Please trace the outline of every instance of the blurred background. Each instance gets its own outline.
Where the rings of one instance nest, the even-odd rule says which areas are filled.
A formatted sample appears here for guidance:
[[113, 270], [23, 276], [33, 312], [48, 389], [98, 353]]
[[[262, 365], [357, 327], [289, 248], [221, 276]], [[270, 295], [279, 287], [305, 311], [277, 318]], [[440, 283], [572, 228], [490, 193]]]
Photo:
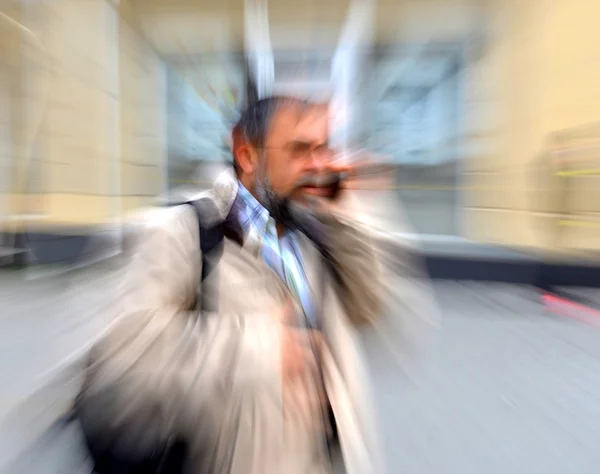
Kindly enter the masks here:
[[[600, 299], [600, 3], [596, 0], [181, 0], [0, 0], [0, 379], [4, 385], [0, 405], [0, 472], [66, 474], [78, 471], [73, 434], [53, 433], [55, 444], [38, 441], [70, 404], [77, 387], [49, 389], [47, 383], [87, 349], [82, 341], [99, 333], [106, 323], [90, 316], [91, 309], [103, 307], [111, 279], [110, 267], [64, 276], [90, 247], [90, 238], [101, 236], [102, 258], [120, 253], [122, 223], [128, 214], [182, 188], [206, 187], [231, 161], [228, 135], [241, 107], [254, 99], [278, 92], [332, 99], [332, 142], [342, 151], [366, 150], [392, 166], [392, 173], [374, 187], [358, 191], [365, 211], [384, 217], [399, 237], [418, 240], [444, 317], [437, 369], [418, 384], [392, 377], [375, 344], [369, 348], [391, 473], [598, 473], [599, 458]], [[8, 465], [25, 452], [26, 463]], [[554, 291], [540, 299], [539, 289]]]
[[1, 0], [0, 21], [1, 166], [0, 211], [2, 261], [57, 262], [67, 257], [57, 239], [62, 236], [72, 249], [80, 245], [75, 239], [119, 221], [125, 212], [149, 204], [173, 187], [211, 180], [230, 159], [228, 135], [240, 107], [249, 100], [278, 91], [331, 97], [336, 110], [332, 118], [335, 143], [341, 148], [362, 148], [378, 153], [397, 168], [393, 184], [417, 233], [514, 247], [593, 256], [600, 243], [599, 197], [600, 73], [597, 63], [600, 41], [597, 20], [600, 6], [592, 0], [565, 1], [455, 0], [306, 1], [178, 0]]

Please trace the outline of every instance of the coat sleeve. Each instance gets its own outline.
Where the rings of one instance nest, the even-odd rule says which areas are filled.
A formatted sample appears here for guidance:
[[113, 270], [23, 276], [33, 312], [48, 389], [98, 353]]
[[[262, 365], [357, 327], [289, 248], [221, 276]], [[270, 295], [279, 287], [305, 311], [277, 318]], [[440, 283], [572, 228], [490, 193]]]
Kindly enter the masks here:
[[363, 226], [340, 215], [332, 215], [333, 219], [329, 219], [330, 230], [327, 245], [328, 249], [327, 256], [333, 272], [334, 280], [341, 303], [344, 307], [346, 315], [353, 324], [358, 325], [370, 324], [374, 322], [381, 311], [383, 302], [382, 285], [383, 274], [381, 266], [378, 261], [373, 239]]
[[377, 258], [382, 270], [381, 288], [383, 303], [379, 319], [373, 326], [370, 335], [376, 341], [374, 345], [378, 348], [387, 362], [401, 368], [403, 372], [415, 374], [424, 373], [424, 369], [428, 366], [435, 348], [441, 320], [439, 310], [431, 283], [428, 276], [417, 245], [413, 242], [401, 237], [387, 233], [380, 233], [376, 241]]
[[433, 347], [440, 323], [440, 315], [431, 285], [415, 239], [407, 239], [408, 235], [414, 236], [409, 224], [402, 214], [401, 204], [394, 199], [394, 220], [389, 222], [346, 210], [337, 215], [332, 250], [341, 285], [340, 299], [353, 323], [368, 323], [369, 330], [364, 333], [369, 337], [376, 338], [375, 346], [385, 350], [387, 360], [392, 360], [408, 370], [415, 362], [428, 358], [423, 356]]
[[[176, 426], [199, 437], [202, 428], [223, 424], [228, 408], [259, 398], [257, 394], [270, 393], [271, 403], [278, 403], [280, 392], [279, 322], [265, 309], [265, 314], [199, 314], [189, 310], [195, 298], [201, 275], [201, 259], [196, 216], [189, 206], [181, 206], [176, 208], [153, 210], [127, 238], [130, 256], [113, 302], [112, 310], [117, 316], [110, 331], [92, 352], [88, 393], [111, 392], [110, 407], [103, 406], [102, 411], [116, 410], [114, 417], [130, 430], [147, 431], [148, 420], [153, 419], [161, 425], [156, 429], [165, 436]], [[160, 423], [153, 414], [157, 409], [161, 414]], [[102, 423], [97, 413], [92, 423]], [[98, 408], [100, 404], [94, 402], [86, 405]], [[127, 439], [137, 439], [134, 432]]]

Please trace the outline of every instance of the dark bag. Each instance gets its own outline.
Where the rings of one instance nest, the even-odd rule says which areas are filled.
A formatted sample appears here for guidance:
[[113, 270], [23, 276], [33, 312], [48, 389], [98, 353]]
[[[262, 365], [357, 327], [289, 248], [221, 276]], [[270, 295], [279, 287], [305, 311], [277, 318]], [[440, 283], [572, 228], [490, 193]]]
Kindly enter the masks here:
[[[154, 450], [142, 458], [121, 451], [112, 443], [98, 438], [98, 434], [84, 433], [87, 446], [94, 462], [94, 469], [96, 474], [184, 474], [187, 455], [187, 446], [185, 440], [176, 439], [164, 446], [156, 446]], [[202, 255], [202, 287], [201, 296], [195, 306], [202, 311], [215, 310], [216, 294], [216, 289], [207, 278], [215, 269], [222, 254], [225, 234], [230, 234], [226, 229], [225, 223], [227, 219], [223, 220], [218, 211], [216, 204], [209, 197], [170, 205], [190, 205], [194, 207], [198, 218], [200, 244]]]

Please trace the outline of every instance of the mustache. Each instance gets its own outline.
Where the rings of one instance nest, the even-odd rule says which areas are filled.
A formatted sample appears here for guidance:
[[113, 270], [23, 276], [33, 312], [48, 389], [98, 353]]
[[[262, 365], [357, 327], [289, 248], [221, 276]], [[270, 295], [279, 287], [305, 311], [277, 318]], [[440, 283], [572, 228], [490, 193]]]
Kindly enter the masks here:
[[345, 178], [344, 173], [334, 172], [329, 173], [321, 174], [314, 174], [306, 175], [302, 177], [295, 183], [295, 187], [303, 187], [307, 186], [314, 187], [327, 187], [335, 185]]

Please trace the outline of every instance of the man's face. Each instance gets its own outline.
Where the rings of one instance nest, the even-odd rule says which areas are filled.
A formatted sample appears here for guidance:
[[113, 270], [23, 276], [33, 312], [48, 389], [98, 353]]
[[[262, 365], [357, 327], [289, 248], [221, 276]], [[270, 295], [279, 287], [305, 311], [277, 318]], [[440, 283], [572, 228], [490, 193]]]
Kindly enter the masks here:
[[308, 194], [318, 195], [321, 191], [313, 185], [312, 179], [325, 172], [332, 157], [328, 145], [328, 119], [327, 108], [323, 106], [313, 106], [306, 109], [293, 103], [279, 109], [272, 118], [264, 149], [260, 151], [259, 165], [255, 172], [256, 193], [270, 204], [275, 204], [273, 200], [284, 201], [288, 199], [301, 200]]

